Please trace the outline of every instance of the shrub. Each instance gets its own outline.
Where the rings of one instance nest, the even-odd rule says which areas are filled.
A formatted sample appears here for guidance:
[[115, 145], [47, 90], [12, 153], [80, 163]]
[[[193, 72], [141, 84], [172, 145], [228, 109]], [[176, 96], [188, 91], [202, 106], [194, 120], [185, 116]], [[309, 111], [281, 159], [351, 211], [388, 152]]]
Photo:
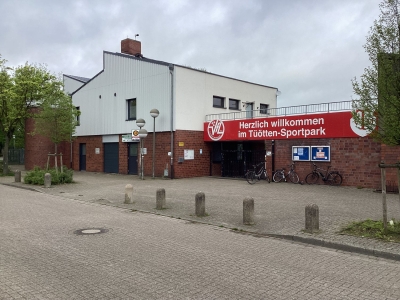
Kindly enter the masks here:
[[35, 166], [33, 170], [26, 173], [25, 177], [24, 178], [24, 182], [28, 184], [39, 185], [44, 185], [44, 178], [46, 173], [50, 173], [51, 175], [51, 184], [54, 185], [68, 183], [72, 183], [73, 181], [73, 170], [69, 169], [65, 167], [63, 168], [63, 172], [62, 174], [59, 170], [57, 173], [55, 169], [44, 170], [36, 166]]
[[[0, 161], [0, 176], [3, 176], [3, 161]], [[11, 169], [9, 165], [8, 168], [8, 172], [7, 176], [14, 176], [14, 173]]]

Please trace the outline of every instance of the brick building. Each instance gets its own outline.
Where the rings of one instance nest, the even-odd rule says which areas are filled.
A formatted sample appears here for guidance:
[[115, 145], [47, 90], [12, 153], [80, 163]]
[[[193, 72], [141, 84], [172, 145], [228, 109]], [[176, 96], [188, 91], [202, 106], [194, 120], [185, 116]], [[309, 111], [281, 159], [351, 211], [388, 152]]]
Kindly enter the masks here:
[[[243, 177], [247, 169], [253, 164], [265, 160], [269, 172], [288, 165], [294, 160], [301, 181], [310, 172], [312, 160], [324, 168], [329, 164], [343, 175], [343, 185], [376, 188], [380, 188], [380, 172], [378, 165], [382, 160], [389, 164], [400, 160], [400, 147], [391, 147], [374, 142], [366, 133], [355, 127], [351, 120], [351, 102], [342, 102], [277, 108], [278, 89], [223, 76], [197, 69], [150, 59], [142, 54], [140, 41], [126, 39], [121, 42], [121, 53], [103, 52], [103, 69], [91, 79], [64, 74], [65, 91], [71, 95], [74, 104], [81, 113], [75, 139], [72, 146], [67, 143], [60, 148], [74, 170], [84, 170], [92, 172], [105, 172], [138, 175], [140, 171], [140, 144], [136, 135], [139, 129], [135, 121], [141, 118], [146, 121], [144, 128], [149, 133], [143, 140], [144, 156], [143, 167], [145, 176], [152, 176], [153, 138], [155, 133], [154, 172], [155, 177], [167, 176], [173, 178], [205, 176]], [[44, 140], [37, 137], [27, 137], [26, 156], [26, 169], [42, 164], [48, 157], [43, 152], [50, 151]], [[311, 156], [311, 150], [328, 149], [329, 159]], [[310, 157], [306, 160], [292, 152], [303, 148], [310, 152]], [[388, 180], [393, 183], [397, 180], [393, 170], [388, 172]], [[154, 119], [150, 115], [151, 109], [158, 109], [159, 115]], [[28, 126], [35, 126], [28, 122]]]

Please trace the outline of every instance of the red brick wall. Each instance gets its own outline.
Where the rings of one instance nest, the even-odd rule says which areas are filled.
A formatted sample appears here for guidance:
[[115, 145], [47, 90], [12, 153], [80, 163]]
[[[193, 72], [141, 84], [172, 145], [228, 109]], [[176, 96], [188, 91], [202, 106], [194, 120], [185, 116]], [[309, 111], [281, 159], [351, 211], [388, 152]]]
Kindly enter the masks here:
[[[400, 162], [400, 146], [394, 146], [382, 145], [381, 152], [381, 161], [385, 163], [386, 164], [394, 164]], [[393, 187], [398, 187], [397, 169], [395, 168], [386, 168], [386, 184], [388, 188]]]
[[[189, 177], [210, 176], [210, 161], [211, 143], [205, 143], [203, 139], [203, 131], [189, 131], [179, 130], [175, 132], [174, 147], [174, 178], [185, 178]], [[184, 157], [184, 150], [187, 149], [194, 150], [194, 160], [185, 160], [181, 163], [178, 163], [178, 159]], [[202, 150], [202, 154], [200, 154], [200, 149]], [[181, 144], [183, 143], [183, 146], [178, 145]]]
[[[292, 146], [310, 146], [325, 145], [331, 147], [331, 162], [323, 163], [318, 161], [316, 164], [324, 169], [330, 164], [334, 170], [338, 170], [343, 177], [343, 185], [376, 188], [380, 188], [380, 171], [378, 165], [381, 158], [381, 144], [375, 142], [369, 138], [363, 138], [317, 139], [281, 140], [275, 140], [275, 169], [286, 167], [291, 163], [291, 156]], [[299, 174], [300, 180], [305, 180], [306, 175], [311, 172], [312, 168], [311, 162], [296, 162], [296, 172]]]
[[[103, 172], [104, 168], [104, 150], [102, 140], [102, 136], [82, 136], [76, 138], [73, 143], [73, 170], [79, 170], [79, 144], [86, 143], [86, 171], [91, 172]], [[95, 153], [95, 148], [100, 148], [100, 153], [98, 154]]]
[[[200, 176], [206, 176], [210, 175], [210, 158], [211, 144], [203, 141], [203, 131], [189, 131], [179, 130], [174, 133], [174, 146], [173, 144], [174, 150], [174, 178], [184, 178]], [[164, 174], [164, 169], [168, 168], [168, 177], [171, 177], [171, 157], [167, 155], [171, 150], [171, 132], [156, 132], [155, 141], [155, 156], [154, 169], [155, 177], [162, 177]], [[149, 133], [147, 137], [143, 141], [143, 147], [147, 149], [147, 153], [144, 157], [144, 176], [152, 176], [153, 137], [153, 133]], [[181, 163], [178, 163], [178, 157], [184, 157], [184, 150], [186, 149], [194, 150], [194, 160], [185, 160]], [[121, 170], [121, 157], [120, 159], [120, 172]], [[123, 150], [123, 153], [127, 153], [127, 150]], [[181, 142], [184, 146], [179, 146]], [[200, 154], [200, 149], [202, 149], [202, 154]], [[127, 158], [123, 158], [127, 163]]]
[[[54, 143], [48, 138], [37, 134], [33, 135], [31, 134], [34, 130], [35, 122], [33, 118], [28, 118], [25, 123], [25, 170], [32, 170], [36, 166], [41, 168], [45, 168], [47, 164], [48, 157], [48, 153], [54, 154], [55, 148]], [[70, 143], [63, 142], [57, 146], [57, 154], [62, 153], [63, 165], [71, 169], [71, 161], [70, 157], [71, 150]], [[54, 156], [51, 156], [49, 162], [49, 166], [54, 168], [55, 161]], [[57, 165], [60, 166], [60, 158], [58, 157]], [[33, 110], [34, 112], [38, 110]]]
[[[390, 164], [400, 161], [400, 146], [393, 147], [379, 144], [368, 138], [358, 138], [320, 139], [275, 140], [274, 163], [271, 156], [267, 158], [267, 171], [272, 174], [273, 163], [275, 169], [286, 167], [291, 163], [291, 151], [293, 146], [329, 145], [331, 149], [331, 163], [317, 163], [324, 168], [329, 164], [343, 175], [343, 185], [376, 188], [380, 189], [380, 170], [378, 165], [381, 161]], [[211, 175], [216, 176], [221, 176], [221, 164], [210, 164], [210, 154], [212, 150], [212, 143], [203, 142], [203, 131], [187, 131], [179, 130], [174, 133], [174, 178], [180, 178], [200, 176], [209, 176], [211, 166]], [[28, 119], [26, 123], [25, 168], [29, 170], [36, 166], [45, 167], [47, 160], [47, 153], [54, 153], [54, 146], [49, 139], [38, 135], [33, 136], [29, 134], [34, 129], [34, 119]], [[91, 172], [104, 172], [104, 150], [101, 136], [83, 136], [75, 139], [73, 143], [73, 161], [72, 166], [74, 170], [79, 170], [79, 143], [86, 143], [86, 171]], [[166, 132], [156, 132], [155, 177], [163, 177], [164, 169], [168, 167], [168, 177], [171, 177], [171, 161], [168, 153], [171, 149], [171, 132]], [[144, 176], [152, 176], [152, 156], [153, 134], [149, 133], [145, 139], [143, 147], [147, 149], [147, 153], [144, 157]], [[128, 143], [123, 143], [120, 135], [119, 148], [119, 173], [128, 174]], [[302, 181], [311, 170], [311, 162], [296, 162], [296, 170]], [[70, 168], [70, 147], [68, 143], [64, 143], [58, 147], [58, 152], [63, 154], [63, 164]], [[194, 150], [194, 159], [178, 163], [179, 157], [184, 157], [184, 149]], [[394, 182], [397, 187], [397, 175], [395, 169], [387, 169], [387, 182]], [[266, 141], [258, 144], [267, 151], [272, 151], [272, 141]], [[95, 155], [95, 148], [100, 148], [100, 153]], [[49, 162], [54, 165], [54, 158]]]

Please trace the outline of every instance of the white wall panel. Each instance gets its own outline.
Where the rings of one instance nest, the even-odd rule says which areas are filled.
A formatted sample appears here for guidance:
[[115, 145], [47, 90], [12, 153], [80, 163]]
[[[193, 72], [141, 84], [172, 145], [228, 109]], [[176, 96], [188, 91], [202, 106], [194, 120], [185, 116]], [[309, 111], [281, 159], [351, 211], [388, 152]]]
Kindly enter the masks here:
[[[237, 112], [237, 110], [229, 110], [229, 98], [241, 101], [239, 109], [244, 110], [242, 104], [246, 102], [254, 102], [254, 109], [258, 108], [260, 103], [268, 104], [271, 109], [277, 107], [276, 93], [277, 89], [220, 76], [205, 72], [198, 71], [182, 67], [175, 67], [176, 71], [176, 112], [177, 116], [175, 125], [177, 129], [188, 130], [203, 130], [205, 115]], [[225, 104], [226, 108], [213, 108], [213, 96], [225, 97]]]
[[73, 101], [75, 106], [80, 106], [81, 114], [80, 120], [81, 125], [77, 127], [76, 136], [89, 135], [126, 134], [137, 128], [135, 120], [127, 121], [127, 108], [126, 99], [137, 98], [137, 117], [145, 119], [146, 123], [144, 128], [149, 132], [153, 132], [153, 119], [150, 115], [150, 110], [156, 108], [160, 111], [160, 115], [156, 120], [156, 131], [170, 131], [170, 93], [171, 79], [168, 66], [154, 63], [141, 61], [137, 59], [131, 59], [124, 56], [104, 52], [104, 70], [95, 78], [75, 94], [73, 96]]
[[[79, 106], [81, 111], [80, 124], [76, 131], [76, 136], [96, 135], [129, 134], [132, 129], [137, 129], [135, 120], [127, 121], [127, 99], [137, 98], [137, 118], [143, 118], [146, 122], [145, 129], [149, 132], [153, 132], [153, 119], [150, 115], [150, 109], [158, 108], [160, 114], [156, 119], [156, 132], [171, 130], [171, 77], [168, 65], [164, 63], [157, 63], [147, 60], [143, 60], [120, 54], [104, 52], [104, 70], [73, 95], [74, 106]], [[254, 110], [262, 103], [267, 104], [272, 108], [276, 107], [276, 93], [277, 89], [241, 81], [183, 67], [175, 66], [174, 71], [174, 129], [187, 130], [203, 130], [205, 115], [235, 112], [234, 110], [229, 110], [229, 97], [241, 101], [240, 109], [244, 110], [242, 103], [247, 102], [254, 102]], [[213, 108], [213, 95], [225, 97], [226, 109]]]

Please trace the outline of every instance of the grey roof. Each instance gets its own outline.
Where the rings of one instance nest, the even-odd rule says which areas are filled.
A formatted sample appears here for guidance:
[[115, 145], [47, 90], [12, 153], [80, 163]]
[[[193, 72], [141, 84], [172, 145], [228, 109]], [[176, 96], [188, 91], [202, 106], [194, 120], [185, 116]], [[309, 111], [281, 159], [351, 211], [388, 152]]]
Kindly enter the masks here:
[[128, 54], [116, 52], [103, 51], [103, 70], [91, 78], [87, 78], [64, 74], [64, 75], [73, 79], [78, 80], [84, 83], [84, 84], [71, 94], [73, 95], [85, 86], [89, 82], [96, 78], [100, 74], [104, 71], [104, 53], [128, 58], [148, 62], [168, 66], [176, 66], [188, 69], [199, 72], [206, 73], [217, 76], [230, 79], [239, 81], [255, 85], [271, 88], [278, 90], [278, 88], [270, 86], [255, 83], [243, 80], [238, 79], [217, 74], [213, 73], [203, 70], [190, 67], [166, 62], [147, 58], [142, 55], [138, 55], [136, 56]]
[[88, 78], [77, 76], [64, 74], [64, 76], [66, 76], [75, 80], [85, 83], [89, 81], [91, 79], [89, 78]]

